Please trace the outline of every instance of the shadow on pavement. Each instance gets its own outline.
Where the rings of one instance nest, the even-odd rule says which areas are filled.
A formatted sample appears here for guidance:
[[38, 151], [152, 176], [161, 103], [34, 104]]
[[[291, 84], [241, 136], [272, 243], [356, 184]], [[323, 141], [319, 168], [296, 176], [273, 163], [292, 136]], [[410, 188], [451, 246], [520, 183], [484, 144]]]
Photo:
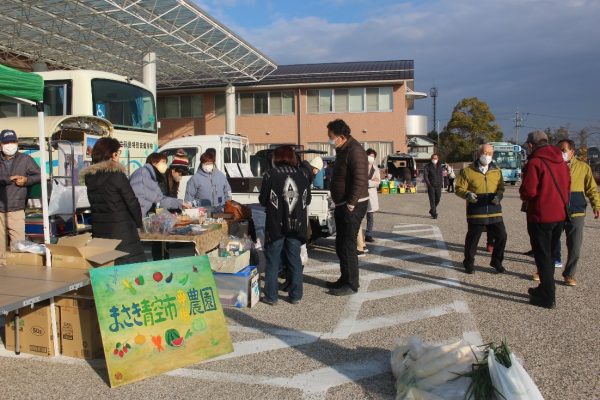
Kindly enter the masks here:
[[[277, 335], [278, 339], [288, 344], [296, 351], [322, 364], [333, 369], [340, 374], [346, 377], [355, 384], [361, 387], [366, 397], [386, 395], [395, 396], [394, 381], [389, 364], [390, 351], [388, 349], [372, 347], [363, 347], [349, 348], [341, 346], [328, 339], [322, 339], [318, 336], [302, 333], [302, 335], [315, 340], [307, 344], [297, 345], [292, 335]], [[290, 331], [287, 327], [259, 320], [237, 309], [226, 309], [226, 316], [238, 324], [245, 327], [252, 327], [270, 335], [274, 332], [283, 330]], [[370, 360], [380, 365], [385, 365], [385, 369], [378, 373], [358, 379], [352, 373], [362, 370], [357, 365], [369, 363]], [[300, 331], [290, 330], [300, 335]], [[384, 384], [376, 385], [377, 380]]]

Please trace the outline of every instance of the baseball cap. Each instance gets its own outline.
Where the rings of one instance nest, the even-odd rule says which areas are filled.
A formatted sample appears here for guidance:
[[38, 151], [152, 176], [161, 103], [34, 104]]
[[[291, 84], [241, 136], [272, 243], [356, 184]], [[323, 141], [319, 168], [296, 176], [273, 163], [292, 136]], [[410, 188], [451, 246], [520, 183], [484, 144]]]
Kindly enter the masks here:
[[323, 167], [323, 162], [322, 158], [317, 156], [310, 161], [310, 165], [314, 168], [318, 169], [320, 171]]
[[0, 142], [3, 143], [16, 142], [17, 140], [17, 136], [15, 132], [13, 130], [9, 129], [5, 129], [0, 132]]
[[538, 131], [533, 131], [528, 134], [527, 138], [526, 143], [529, 143], [536, 144], [543, 140], [548, 141], [548, 137], [546, 133], [542, 131], [536, 130]]

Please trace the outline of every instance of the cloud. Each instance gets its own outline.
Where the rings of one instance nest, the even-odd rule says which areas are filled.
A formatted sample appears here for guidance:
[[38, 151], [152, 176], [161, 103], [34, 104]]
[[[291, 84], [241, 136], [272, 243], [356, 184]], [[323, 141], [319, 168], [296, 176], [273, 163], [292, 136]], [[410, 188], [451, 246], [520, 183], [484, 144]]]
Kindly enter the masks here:
[[[600, 118], [597, 109], [598, 72], [600, 68], [600, 54], [597, 50], [597, 40], [600, 36], [600, 2], [593, 0], [480, 0], [443, 0], [419, 2], [415, 0], [381, 7], [375, 4], [363, 21], [351, 23], [334, 23], [319, 15], [300, 18], [278, 17], [267, 26], [249, 29], [232, 26], [247, 40], [280, 64], [370, 60], [415, 59], [416, 89], [425, 91], [434, 84], [439, 88], [438, 106], [442, 126], [449, 117], [453, 106], [464, 97], [476, 96], [488, 102], [495, 114], [514, 112], [517, 108], [537, 114], [590, 117], [590, 121], [578, 120], [585, 126]], [[420, 100], [416, 111], [430, 115], [430, 100]], [[558, 125], [565, 122], [559, 118], [535, 122], [546, 126]], [[510, 121], [501, 122], [506, 132], [511, 133]]]

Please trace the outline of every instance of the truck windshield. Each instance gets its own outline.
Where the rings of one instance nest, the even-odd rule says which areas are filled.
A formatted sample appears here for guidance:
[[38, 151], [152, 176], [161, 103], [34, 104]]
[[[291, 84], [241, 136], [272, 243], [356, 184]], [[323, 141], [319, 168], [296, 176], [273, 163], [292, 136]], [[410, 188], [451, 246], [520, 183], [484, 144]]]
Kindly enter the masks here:
[[104, 79], [92, 79], [93, 115], [109, 120], [116, 128], [135, 131], [142, 131], [156, 133], [156, 124], [155, 103], [151, 92], [133, 84]]
[[519, 154], [513, 151], [495, 151], [494, 153], [493, 160], [497, 167], [504, 169], [517, 169], [521, 167], [521, 159]]

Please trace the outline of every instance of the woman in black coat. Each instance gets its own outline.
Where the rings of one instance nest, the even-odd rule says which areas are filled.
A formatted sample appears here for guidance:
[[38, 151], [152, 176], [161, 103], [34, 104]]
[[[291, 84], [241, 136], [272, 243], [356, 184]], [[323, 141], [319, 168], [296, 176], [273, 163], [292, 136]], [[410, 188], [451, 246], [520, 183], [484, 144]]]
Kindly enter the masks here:
[[92, 214], [92, 237], [97, 238], [118, 239], [122, 242], [115, 248], [129, 254], [119, 258], [115, 261], [115, 265], [143, 262], [146, 261], [143, 247], [138, 234], [138, 229], [143, 227], [142, 217], [140, 204], [131, 187], [123, 166], [118, 162], [121, 151], [119, 141], [113, 138], [104, 137], [98, 140], [92, 150], [92, 165], [84, 169], [80, 174], [85, 183]]

